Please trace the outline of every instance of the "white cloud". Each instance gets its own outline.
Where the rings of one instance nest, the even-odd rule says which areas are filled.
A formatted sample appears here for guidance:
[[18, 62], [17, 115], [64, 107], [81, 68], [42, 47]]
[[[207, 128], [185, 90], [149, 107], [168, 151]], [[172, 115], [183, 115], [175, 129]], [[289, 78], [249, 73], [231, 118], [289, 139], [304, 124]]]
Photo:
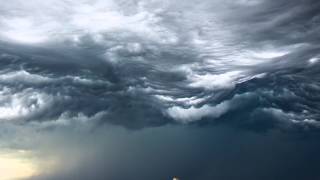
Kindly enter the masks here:
[[5, 83], [32, 83], [32, 84], [36, 83], [53, 82], [54, 80], [54, 79], [46, 77], [36, 74], [32, 74], [26, 71], [22, 70], [18, 71], [16, 71], [7, 73], [3, 72], [0, 72], [0, 82]]
[[192, 97], [176, 98], [174, 96], [158, 95], [154, 95], [156, 98], [164, 102], [173, 103], [183, 103], [185, 105], [196, 105], [201, 103], [205, 101], [208, 97], [195, 97], [197, 96]]
[[53, 97], [49, 95], [43, 93], [37, 92], [32, 89], [27, 89], [22, 92], [17, 93], [13, 94], [7, 89], [5, 89], [6, 92], [2, 91], [0, 95], [0, 120], [16, 120], [27, 119], [39, 113], [45, 112], [51, 108], [52, 108], [54, 103], [57, 99], [57, 97]]
[[230, 103], [229, 101], [225, 101], [215, 106], [205, 105], [201, 107], [196, 107], [192, 106], [189, 108], [185, 108], [177, 106], [172, 107], [167, 110], [167, 113], [169, 116], [177, 121], [184, 123], [188, 123], [194, 121], [200, 120], [205, 117], [218, 118], [225, 113], [230, 109]]
[[236, 83], [236, 81], [242, 77], [243, 77], [242, 72], [240, 71], [230, 71], [232, 72], [228, 72], [221, 74], [215, 74], [195, 75], [191, 75], [189, 78], [190, 82], [191, 80], [190, 86], [192, 87], [203, 88], [207, 90], [215, 90], [224, 89], [233, 88]]
[[18, 84], [16, 83], [34, 85], [48, 83], [53, 83], [70, 81], [76, 84], [87, 85], [87, 86], [94, 85], [108, 85], [111, 83], [110, 82], [102, 80], [93, 79], [89, 79], [77, 76], [67, 76], [55, 78], [53, 77], [48, 77], [44, 75], [34, 74], [28, 72], [24, 70], [18, 70], [20, 71], [6, 72], [1, 72], [0, 70], [0, 83], [11, 84]]
[[278, 58], [286, 55], [290, 53], [286, 51], [263, 51], [261, 52], [253, 52], [253, 56], [258, 57], [256, 58], [269, 59]]
[[138, 12], [131, 14], [125, 14], [124, 11], [116, 1], [110, 0], [104, 1], [100, 0], [88, 1], [84, 0], [76, 1], [72, 0], [54, 1], [51, 0], [47, 1], [31, 0], [27, 2], [19, 0], [15, 0], [4, 3], [8, 4], [1, 8], [7, 14], [1, 14], [5, 17], [0, 18], [1, 29], [0, 38], [21, 43], [26, 43], [33, 44], [66, 39], [75, 40], [84, 35], [89, 34], [95, 36], [108, 32], [128, 32], [162, 43], [171, 43], [176, 41], [175, 34], [165, 27], [160, 25], [161, 18], [157, 16], [152, 11], [148, 11], [138, 5]]
[[310, 64], [312, 65], [318, 63], [320, 59], [317, 57], [313, 58], [312, 57], [309, 61]]
[[42, 27], [35, 28], [36, 24], [29, 19], [27, 18], [22, 18], [18, 17], [16, 18], [12, 18], [3, 20], [2, 23], [6, 30], [3, 31], [2, 35], [16, 41], [24, 43], [39, 43], [48, 40], [48, 35], [47, 37], [45, 30], [40, 28]]

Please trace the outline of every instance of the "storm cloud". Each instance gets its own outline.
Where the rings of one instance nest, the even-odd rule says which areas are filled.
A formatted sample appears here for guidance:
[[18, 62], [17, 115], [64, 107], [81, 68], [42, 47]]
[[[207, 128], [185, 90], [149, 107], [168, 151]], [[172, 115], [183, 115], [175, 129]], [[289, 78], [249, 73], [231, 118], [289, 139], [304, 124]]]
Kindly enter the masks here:
[[[225, 141], [227, 136], [244, 135], [237, 141], [246, 142], [251, 152], [255, 152], [260, 141], [267, 141], [266, 145], [280, 147], [273, 155], [283, 157], [283, 151], [302, 145], [302, 148], [288, 154], [300, 156], [292, 159], [293, 169], [302, 167], [308, 157], [309, 148], [317, 149], [319, 145], [313, 141], [320, 128], [320, 55], [319, 51], [320, 3], [315, 0], [280, 0], [276, 1], [260, 0], [188, 0], [184, 1], [136, 0], [125, 1], [101, 0], [52, 0], [8, 1], [0, 0], [0, 122], [4, 133], [0, 134], [3, 148], [26, 149], [39, 153], [35, 157], [44, 158], [43, 154], [57, 154], [57, 159], [66, 157], [73, 152], [77, 153], [72, 160], [51, 172], [41, 173], [33, 179], [105, 179], [171, 179], [177, 171], [185, 179], [234, 179], [247, 177], [253, 179], [316, 178], [315, 169], [304, 169], [293, 176], [288, 176], [289, 171], [276, 173], [282, 164], [276, 160], [258, 167], [252, 177], [239, 163], [234, 165], [238, 172], [233, 176], [227, 176], [227, 167], [234, 156], [238, 156], [243, 151], [226, 153], [231, 157], [224, 162], [219, 156], [224, 156], [222, 148], [232, 148]], [[41, 138], [19, 143], [6, 140], [7, 135], [13, 139], [25, 135], [19, 131]], [[148, 169], [148, 165], [140, 164], [156, 154], [160, 156], [151, 160], [151, 164], [159, 163], [145, 174], [141, 170]], [[258, 153], [251, 156], [248, 152], [249, 168], [254, 168], [254, 159], [267, 160]], [[190, 175], [187, 164], [194, 161], [200, 164]], [[156, 147], [176, 147], [172, 152], [149, 148], [152, 144]], [[68, 146], [69, 142], [77, 149], [60, 150], [54, 146]], [[168, 143], [164, 142], [168, 130], [173, 139]], [[208, 151], [221, 144], [216, 155]], [[117, 152], [120, 147], [126, 149], [134, 148], [132, 154], [125, 150]], [[184, 142], [190, 139], [191, 143], [179, 142], [180, 132]], [[284, 145], [274, 137], [284, 137]], [[112, 159], [112, 154], [118, 154], [120, 160]], [[306, 142], [301, 142], [300, 137], [308, 136]], [[248, 159], [236, 157], [240, 163]], [[89, 142], [71, 143], [83, 139]], [[202, 153], [198, 147], [209, 150]], [[118, 161], [125, 162], [120, 164], [109, 165]], [[111, 169], [106, 175], [105, 166]], [[90, 143], [95, 138], [97, 145]], [[161, 158], [170, 158], [167, 163]], [[212, 137], [218, 141], [209, 142]], [[53, 148], [43, 150], [42, 146]], [[218, 133], [210, 133], [216, 128]], [[93, 154], [85, 155], [86, 150]], [[105, 151], [111, 146], [110, 153]], [[138, 161], [137, 169], [133, 168]], [[272, 151], [267, 152], [272, 157]], [[106, 154], [111, 157], [110, 162]]]

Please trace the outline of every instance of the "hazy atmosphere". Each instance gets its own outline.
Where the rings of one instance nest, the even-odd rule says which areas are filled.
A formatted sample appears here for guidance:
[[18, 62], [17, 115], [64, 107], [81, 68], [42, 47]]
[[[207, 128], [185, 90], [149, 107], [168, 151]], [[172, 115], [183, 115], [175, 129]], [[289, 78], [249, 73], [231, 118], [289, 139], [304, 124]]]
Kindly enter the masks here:
[[312, 0], [117, 0], [0, 0], [0, 180], [172, 180], [175, 176], [182, 180], [308, 180], [320, 178], [320, 12], [320, 1]]

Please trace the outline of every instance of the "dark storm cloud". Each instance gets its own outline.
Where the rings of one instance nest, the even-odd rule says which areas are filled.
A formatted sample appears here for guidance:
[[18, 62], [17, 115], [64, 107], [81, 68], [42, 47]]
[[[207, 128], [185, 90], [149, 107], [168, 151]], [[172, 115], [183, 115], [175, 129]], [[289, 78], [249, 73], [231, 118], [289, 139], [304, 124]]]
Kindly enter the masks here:
[[[184, 10], [195, 3], [188, 1], [181, 7], [175, 1], [166, 3], [154, 2], [118, 3], [98, 1], [90, 5], [83, 2], [76, 4], [79, 9], [66, 8], [64, 13], [70, 12], [67, 32], [53, 35], [46, 30], [60, 31], [60, 16], [55, 16], [40, 9], [33, 14], [29, 13], [25, 20], [20, 15], [34, 6], [22, 3], [19, 11], [9, 4], [3, 7], [3, 33], [10, 37], [10, 33], [17, 33], [13, 40], [4, 39], [1, 46], [1, 86], [7, 98], [3, 98], [4, 111], [2, 119], [37, 121], [57, 120], [64, 114], [75, 116], [80, 113], [89, 117], [99, 113], [104, 113], [100, 122], [109, 122], [133, 128], [162, 125], [174, 121], [191, 122], [203, 119], [218, 119], [222, 122], [227, 122], [234, 118], [227, 114], [236, 114], [244, 124], [261, 121], [259, 113], [266, 113], [271, 115], [269, 128], [285, 122], [292, 124], [279, 127], [291, 127], [293, 122], [300, 124], [317, 124], [318, 116], [318, 100], [313, 98], [315, 92], [309, 93], [301, 86], [301, 82], [316, 89], [318, 85], [318, 79], [309, 77], [312, 70], [318, 66], [317, 20], [319, 15], [317, 11], [319, 3], [310, 0], [305, 2], [297, 1], [255, 1], [199, 2], [192, 11]], [[118, 20], [113, 24], [94, 24], [103, 15], [109, 20]], [[100, 14], [99, 6], [107, 8], [119, 8], [112, 14]], [[44, 19], [49, 18], [54, 19], [55, 25], [42, 23], [43, 19], [35, 18], [35, 14], [41, 14]], [[30, 25], [41, 23], [37, 31], [27, 31]], [[130, 7], [133, 11], [125, 16], [117, 13]], [[55, 7], [66, 7], [65, 3], [75, 4], [71, 1], [58, 2]], [[250, 93], [253, 98], [236, 99]], [[123, 22], [135, 24], [122, 29]], [[82, 14], [86, 14], [89, 18], [78, 21]], [[278, 84], [277, 79], [291, 79]], [[44, 40], [41, 45], [24, 43], [33, 43]], [[33, 2], [45, 7], [47, 3]], [[277, 94], [277, 99], [267, 94]], [[298, 105], [284, 106], [293, 102]], [[295, 94], [289, 97], [284, 92]], [[140, 19], [139, 13], [146, 14]], [[298, 83], [297, 87], [290, 88]], [[18, 112], [22, 115], [13, 115]], [[50, 9], [54, 12], [58, 9]]]
[[320, 70], [319, 37], [320, 3], [315, 0], [279, 0], [275, 1], [261, 0], [219, 0], [155, 1], [69, 0], [31, 0], [27, 2], [22, 0], [13, 0], [1, 3], [0, 10], [0, 148], [31, 151], [40, 167], [38, 174], [32, 180], [133, 179], [171, 179], [174, 175], [186, 179], [319, 179], [317, 168], [319, 144], [317, 140], [320, 126]]
[[[103, 116], [102, 122], [106, 120], [110, 122], [128, 127], [136, 128], [151, 125], [160, 125], [166, 123], [165, 118], [158, 118], [163, 116], [157, 107], [159, 103], [150, 100], [146, 97], [142, 96], [145, 92], [136, 88], [137, 87], [146, 88], [144, 80], [139, 80], [140, 76], [146, 76], [151, 70], [154, 74], [150, 78], [161, 75], [160, 81], [175, 81], [171, 78], [177, 75], [155, 70], [149, 65], [130, 63], [112, 65], [111, 63], [104, 62], [95, 56], [80, 57], [74, 60], [70, 57], [64, 56], [63, 52], [46, 54], [44, 49], [40, 53], [38, 49], [33, 49], [28, 54], [23, 56], [17, 51], [17, 55], [9, 54], [2, 54], [1, 59], [3, 64], [2, 69], [1, 85], [4, 95], [8, 97], [3, 99], [4, 104], [8, 103], [14, 106], [20, 107], [20, 109], [9, 106], [4, 111], [16, 110], [18, 114], [14, 115], [13, 117], [3, 114], [2, 119], [27, 120], [40, 121], [55, 120], [65, 113], [77, 115], [78, 113], [82, 113], [88, 116], [92, 116], [100, 112], [106, 112], [111, 111], [108, 116]], [[80, 63], [84, 58], [88, 58], [94, 62]], [[130, 58], [131, 54], [125, 54], [125, 58]], [[27, 113], [19, 113], [23, 111]]]
[[247, 35], [246, 38], [252, 38], [259, 41], [280, 41], [280, 43], [290, 44], [295, 43], [317, 43], [317, 31], [319, 27], [319, 15], [318, 11], [319, 7], [319, 2], [314, 0], [300, 1], [291, 1], [283, 0], [279, 1], [265, 1], [255, 8], [257, 10], [249, 11], [245, 12], [244, 25], [250, 25], [250, 28], [247, 27], [245, 30], [250, 33], [254, 33], [253, 36]]

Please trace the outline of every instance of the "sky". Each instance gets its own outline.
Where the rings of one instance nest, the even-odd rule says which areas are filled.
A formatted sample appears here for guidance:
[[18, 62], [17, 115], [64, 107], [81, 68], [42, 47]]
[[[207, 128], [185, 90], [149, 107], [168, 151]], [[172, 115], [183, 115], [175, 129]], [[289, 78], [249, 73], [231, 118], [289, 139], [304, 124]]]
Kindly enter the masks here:
[[172, 179], [176, 177], [182, 180], [236, 180], [240, 179], [257, 180], [285, 180], [320, 179], [319, 165], [320, 133], [320, 2], [313, 0], [128, 0], [0, 0], [0, 180], [111, 180]]

